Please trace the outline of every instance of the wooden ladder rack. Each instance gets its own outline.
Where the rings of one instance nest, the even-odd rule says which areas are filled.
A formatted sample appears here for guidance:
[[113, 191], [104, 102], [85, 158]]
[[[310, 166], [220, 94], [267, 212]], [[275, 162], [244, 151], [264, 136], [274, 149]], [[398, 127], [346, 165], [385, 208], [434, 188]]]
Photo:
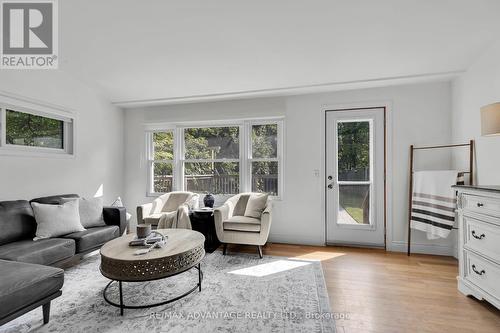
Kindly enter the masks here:
[[414, 162], [414, 152], [417, 150], [426, 150], [435, 149], [450, 148], [465, 147], [469, 147], [469, 171], [460, 171], [464, 174], [469, 174], [469, 184], [473, 186], [473, 166], [474, 144], [474, 140], [470, 140], [469, 143], [458, 144], [440, 145], [417, 147], [413, 145], [410, 146], [410, 169], [409, 198], [408, 223], [408, 236], [407, 255], [410, 256], [411, 252], [411, 218], [412, 208], [413, 184]]

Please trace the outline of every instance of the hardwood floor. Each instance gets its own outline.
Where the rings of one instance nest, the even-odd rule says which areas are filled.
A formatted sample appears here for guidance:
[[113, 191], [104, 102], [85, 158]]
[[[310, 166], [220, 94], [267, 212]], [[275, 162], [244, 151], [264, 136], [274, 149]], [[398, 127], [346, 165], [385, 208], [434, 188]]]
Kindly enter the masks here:
[[[378, 333], [401, 332], [500, 332], [500, 311], [488, 304], [463, 295], [457, 291], [456, 280], [458, 273], [457, 261], [450, 257], [423, 255], [413, 255], [409, 257], [402, 253], [386, 252], [382, 250], [335, 247], [321, 247], [275, 244], [268, 244], [263, 249], [265, 255], [272, 255], [321, 260], [331, 305], [332, 312], [348, 315], [348, 319], [337, 319], [337, 332], [342, 333], [374, 332]], [[256, 247], [238, 246], [232, 245], [227, 250], [257, 253]]]

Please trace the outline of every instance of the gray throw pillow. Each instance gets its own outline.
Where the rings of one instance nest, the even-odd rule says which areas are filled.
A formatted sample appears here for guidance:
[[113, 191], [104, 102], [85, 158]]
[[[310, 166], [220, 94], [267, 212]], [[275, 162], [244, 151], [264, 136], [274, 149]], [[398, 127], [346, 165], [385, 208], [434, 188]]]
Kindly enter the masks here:
[[248, 200], [246, 207], [244, 216], [251, 217], [259, 219], [261, 218], [262, 213], [266, 207], [268, 196], [268, 194], [251, 194]]
[[77, 200], [73, 200], [60, 205], [42, 204], [33, 202], [31, 204], [37, 225], [36, 235], [35, 240], [60, 236], [75, 232], [84, 231], [85, 229], [80, 222], [79, 207]]
[[83, 227], [87, 228], [101, 226], [106, 226], [103, 217], [103, 200], [101, 196], [96, 198], [88, 198], [90, 199], [82, 198], [63, 198], [64, 202], [73, 201], [78, 201], [79, 207], [80, 221]]
[[241, 194], [237, 202], [233, 211], [233, 216], [245, 216], [245, 213], [247, 205], [250, 195], [248, 194]]

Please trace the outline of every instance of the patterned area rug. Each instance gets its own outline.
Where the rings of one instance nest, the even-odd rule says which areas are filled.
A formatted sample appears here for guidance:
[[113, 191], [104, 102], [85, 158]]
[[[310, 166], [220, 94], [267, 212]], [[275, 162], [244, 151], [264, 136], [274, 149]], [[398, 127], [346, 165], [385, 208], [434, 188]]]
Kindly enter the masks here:
[[[119, 310], [104, 301], [102, 291], [109, 281], [99, 273], [100, 258], [98, 254], [88, 258], [78, 265], [66, 271], [62, 296], [52, 302], [50, 324], [42, 325], [41, 307], [1, 327], [0, 333], [29, 332], [127, 332], [333, 332], [335, 325], [330, 309], [323, 273], [319, 262], [266, 256], [259, 260], [257, 255], [238, 254], [234, 253], [223, 256], [221, 252], [217, 251], [203, 258], [202, 267], [204, 275], [201, 293], [196, 291], [185, 298], [167, 305], [146, 309], [125, 309], [124, 317], [119, 315]], [[123, 283], [124, 304], [135, 305], [161, 301], [181, 294], [196, 285], [198, 276], [197, 269], [173, 277], [144, 283]], [[118, 303], [118, 288], [113, 284], [109, 291], [109, 298]]]

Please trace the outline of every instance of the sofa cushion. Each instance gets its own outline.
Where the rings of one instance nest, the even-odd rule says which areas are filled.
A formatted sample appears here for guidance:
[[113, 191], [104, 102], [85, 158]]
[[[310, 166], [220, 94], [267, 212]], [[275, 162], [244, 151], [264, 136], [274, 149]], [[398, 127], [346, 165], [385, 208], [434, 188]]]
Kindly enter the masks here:
[[74, 200], [78, 201], [80, 222], [84, 228], [94, 227], [101, 226], [106, 226], [103, 217], [103, 197], [87, 198], [81, 198], [63, 198], [65, 203]]
[[115, 238], [119, 237], [120, 234], [118, 226], [106, 226], [102, 227], [97, 227], [89, 228], [83, 231], [73, 233], [63, 236], [65, 238], [69, 238], [73, 239], [76, 243], [76, 253], [80, 253], [100, 246], [106, 242]]
[[50, 265], [64, 259], [72, 257], [75, 253], [75, 243], [72, 239], [54, 238], [35, 240], [23, 240], [7, 244], [0, 246], [0, 259], [10, 260], [43, 265]]
[[223, 226], [224, 230], [242, 231], [247, 232], [260, 232], [261, 223], [259, 219], [249, 217], [239, 216], [234, 216], [223, 222]]
[[33, 209], [37, 225], [36, 235], [35, 239], [41, 239], [61, 236], [66, 234], [86, 230], [80, 223], [79, 206], [78, 200], [73, 200], [59, 205], [46, 204], [42, 204], [34, 202], [31, 204]]
[[36, 202], [37, 203], [44, 204], [48, 204], [59, 205], [64, 203], [66, 198], [78, 198], [80, 197], [76, 194], [62, 194], [64, 195], [59, 195], [44, 197], [37, 198], [30, 200], [30, 203]]
[[14, 312], [24, 307], [53, 294], [62, 288], [64, 281], [64, 271], [61, 269], [42, 265], [30, 264], [12, 261], [0, 260], [0, 278], [1, 282], [0, 295], [0, 318], [5, 317]]
[[31, 239], [35, 236], [36, 224], [32, 209], [28, 201], [20, 200], [18, 201], [6, 201], [0, 202], [0, 245], [24, 239]]

